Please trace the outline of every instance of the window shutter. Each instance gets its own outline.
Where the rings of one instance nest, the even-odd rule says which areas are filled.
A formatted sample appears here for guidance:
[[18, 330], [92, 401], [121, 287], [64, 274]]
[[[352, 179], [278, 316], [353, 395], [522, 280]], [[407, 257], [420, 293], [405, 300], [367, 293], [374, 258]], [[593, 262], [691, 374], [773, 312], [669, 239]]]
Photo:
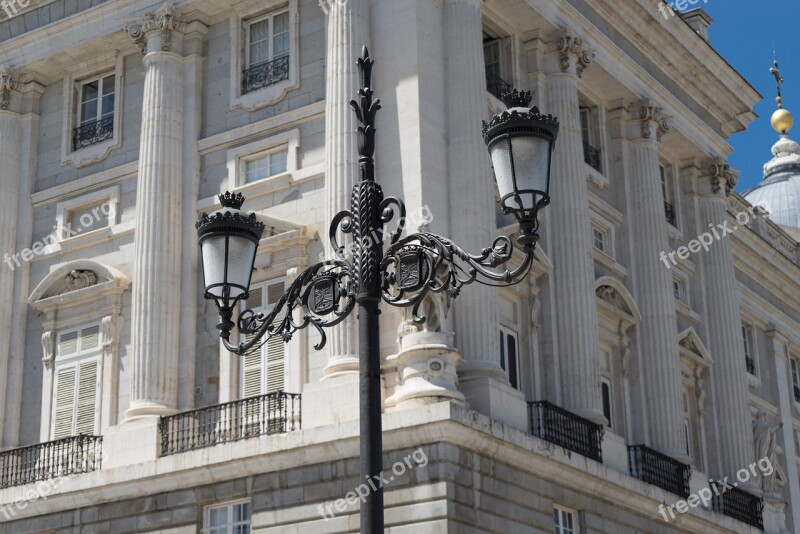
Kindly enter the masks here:
[[284, 285], [282, 281], [277, 283], [271, 284], [267, 287], [267, 303], [270, 307], [278, 303], [284, 292]]
[[269, 340], [265, 346], [266, 350], [266, 389], [265, 393], [273, 393], [284, 389], [284, 379], [285, 375], [284, 358], [284, 342], [281, 336], [275, 336]]
[[99, 346], [99, 339], [100, 329], [99, 324], [82, 330], [81, 335], [80, 348], [81, 352], [85, 351], [89, 349], [96, 348]]
[[73, 424], [76, 388], [76, 381], [77, 367], [73, 366], [56, 371], [56, 379], [53, 417], [53, 432], [52, 439], [55, 440], [71, 436]]
[[63, 356], [76, 353], [78, 349], [78, 332], [74, 331], [61, 335], [58, 346], [58, 354]]
[[98, 387], [98, 363], [96, 359], [92, 361], [84, 362], [80, 364], [77, 390], [76, 417], [76, 427], [75, 434], [80, 434], [95, 435], [96, 410]]
[[[257, 346], [246, 353], [243, 358], [242, 367], [242, 398], [257, 396], [262, 394], [262, 348]], [[245, 342], [249, 342], [254, 337], [253, 333], [245, 336]]]
[[263, 299], [263, 287], [260, 286], [256, 287], [251, 287], [249, 294], [249, 297], [246, 301], [246, 308], [254, 310], [257, 310], [263, 307], [264, 304]]

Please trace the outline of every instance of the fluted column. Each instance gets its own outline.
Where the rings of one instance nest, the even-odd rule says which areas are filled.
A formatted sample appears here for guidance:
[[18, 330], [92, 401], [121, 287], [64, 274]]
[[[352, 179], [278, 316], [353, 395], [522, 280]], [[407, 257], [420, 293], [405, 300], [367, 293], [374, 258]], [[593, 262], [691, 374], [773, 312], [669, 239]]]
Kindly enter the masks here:
[[631, 136], [629, 147], [630, 158], [628, 228], [632, 235], [632, 275], [635, 295], [642, 317], [637, 329], [636, 338], [646, 394], [647, 420], [651, 447], [686, 462], [685, 442], [683, 421], [681, 371], [677, 333], [677, 322], [671, 272], [660, 260], [661, 252], [669, 249], [659, 165], [659, 144], [662, 136], [671, 127], [669, 118], [652, 102], [646, 100], [632, 107]]
[[183, 58], [173, 51], [173, 39], [179, 39], [178, 24], [168, 4], [155, 13], [146, 15], [144, 21], [128, 26], [128, 34], [140, 47], [144, 54], [145, 78], [142, 110], [133, 279], [131, 403], [125, 418], [173, 413], [177, 407], [178, 362], [181, 302], [181, 240], [191, 236], [182, 236], [181, 225], [184, 122], [183, 117]]
[[[3, 381], [0, 396], [0, 434], [3, 430], [6, 411], [6, 393], [14, 389], [6, 382], [9, 378], [9, 357], [11, 352], [12, 334], [12, 308], [11, 304], [14, 300], [15, 270], [22, 267], [20, 259], [14, 255], [18, 248], [16, 244], [18, 205], [20, 195], [19, 186], [21, 179], [22, 126], [20, 114], [10, 110], [11, 94], [17, 87], [18, 81], [16, 73], [9, 68], [3, 66], [0, 70], [0, 163], [0, 183], [3, 193], [0, 197], [0, 249], [4, 254], [3, 262], [0, 266], [0, 302], [6, 303], [0, 307], [0, 375]], [[0, 446], [9, 445], [3, 441]]]
[[596, 421], [604, 421], [601, 407], [598, 332], [594, 283], [595, 279], [590, 234], [590, 215], [579, 111], [578, 79], [583, 69], [593, 61], [593, 53], [570, 28], [563, 29], [550, 45], [547, 61], [547, 106], [545, 112], [557, 116], [561, 124], [552, 160], [551, 196], [553, 201], [546, 214], [546, 222], [551, 240], [548, 251], [554, 268], [552, 272], [557, 350], [556, 356], [560, 364], [562, 403], [565, 408]]
[[[349, 208], [353, 184], [358, 178], [358, 160], [356, 134], [357, 122], [349, 103], [355, 96], [360, 85], [357, 62], [362, 47], [369, 44], [369, 9], [367, 0], [349, 0], [345, 2], [335, 1], [321, 3], [327, 15], [328, 32], [327, 36], [326, 125], [326, 173], [325, 196], [325, 225], [329, 223], [337, 212]], [[357, 349], [358, 337], [356, 316], [352, 315], [328, 332], [329, 361], [323, 372], [323, 377], [330, 377], [357, 372], [359, 363]], [[326, 239], [326, 257], [334, 257], [334, 251]]]
[[[468, 251], [478, 252], [491, 244], [496, 226], [494, 196], [491, 187], [491, 163], [481, 135], [480, 123], [488, 115], [483, 54], [481, 7], [479, 0], [445, 0], [445, 42], [447, 105], [447, 130], [449, 138], [448, 161], [450, 207], [450, 226], [453, 240]], [[487, 375], [505, 379], [500, 364], [500, 350], [498, 338], [498, 320], [497, 289], [475, 284], [463, 290], [454, 302], [455, 342], [463, 357], [460, 380], [467, 381]]]
[[[749, 400], [749, 391], [742, 335], [742, 326], [730, 239], [724, 238], [714, 241], [700, 257], [700, 267], [706, 287], [706, 306], [703, 318], [707, 335], [707, 345], [714, 362], [709, 372], [715, 399], [717, 423], [711, 429], [719, 448], [718, 475], [733, 473], [755, 461], [754, 456]], [[702, 221], [716, 231], [728, 223], [728, 196], [738, 180], [736, 175], [724, 161], [716, 161], [709, 164], [703, 171], [704, 175], [698, 184]], [[702, 226], [700, 232], [707, 229]]]

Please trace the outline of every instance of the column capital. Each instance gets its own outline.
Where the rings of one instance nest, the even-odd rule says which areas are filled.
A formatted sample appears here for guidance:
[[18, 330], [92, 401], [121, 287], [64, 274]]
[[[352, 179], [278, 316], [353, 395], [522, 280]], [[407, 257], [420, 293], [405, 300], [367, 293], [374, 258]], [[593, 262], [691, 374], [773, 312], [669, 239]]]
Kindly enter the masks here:
[[724, 196], [729, 196], [731, 192], [735, 187], [739, 179], [739, 171], [734, 170], [723, 158], [716, 158], [705, 163], [700, 170], [700, 176], [709, 180], [712, 194], [719, 194], [724, 191]]
[[635, 120], [641, 121], [641, 136], [645, 139], [654, 139], [660, 142], [663, 135], [670, 131], [672, 124], [672, 118], [663, 112], [662, 108], [654, 103], [649, 97], [633, 105], [631, 111]]
[[172, 51], [172, 32], [181, 32], [187, 27], [181, 16], [177, 17], [172, 4], [166, 3], [154, 13], [146, 13], [143, 18], [127, 25], [126, 29], [128, 36], [139, 48], [143, 54], [148, 54], [148, 44], [152, 37], [157, 37], [159, 41], [155, 50], [166, 51]]
[[19, 83], [19, 77], [15, 70], [8, 66], [2, 66], [0, 69], [0, 110], [6, 111], [9, 110], [11, 97], [11, 91], [18, 89]]
[[578, 36], [573, 29], [569, 27], [565, 27], [559, 31], [548, 45], [549, 51], [558, 53], [559, 57], [561, 71], [566, 73], [571, 71], [574, 64], [574, 72], [576, 76], [580, 78], [584, 69], [590, 65], [594, 60], [595, 54], [594, 50], [585, 43], [582, 37]]

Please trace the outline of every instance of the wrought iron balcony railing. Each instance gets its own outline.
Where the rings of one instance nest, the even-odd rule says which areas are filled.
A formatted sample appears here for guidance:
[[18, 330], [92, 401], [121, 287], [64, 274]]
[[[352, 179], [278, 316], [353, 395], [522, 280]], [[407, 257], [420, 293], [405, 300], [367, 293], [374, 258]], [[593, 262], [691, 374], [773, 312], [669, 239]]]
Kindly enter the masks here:
[[600, 151], [584, 140], [583, 144], [584, 158], [584, 162], [599, 172], [601, 172]]
[[301, 395], [281, 392], [276, 392], [221, 404], [214, 405], [160, 418], [161, 452], [162, 456], [213, 446], [222, 443], [231, 442], [262, 435], [283, 433], [299, 429], [301, 425]]
[[250, 92], [270, 86], [282, 81], [289, 79], [290, 69], [289, 54], [271, 61], [259, 64], [251, 67], [243, 71], [242, 94], [246, 94]]
[[102, 436], [91, 436], [82, 434], [57, 440], [0, 452], [0, 488], [22, 485], [42, 480], [50, 479], [95, 471], [101, 469], [102, 451]]
[[487, 91], [499, 99], [502, 99], [502, 95], [506, 94], [512, 90], [512, 85], [505, 81], [498, 75], [487, 69], [486, 74]]
[[113, 138], [114, 118], [112, 115], [93, 122], [85, 123], [73, 129], [73, 150], [77, 150], [88, 147]]
[[753, 358], [747, 357], [746, 358], [746, 368], [749, 374], [754, 375], [755, 375], [755, 362]]
[[528, 402], [531, 431], [536, 436], [602, 463], [602, 441], [604, 433], [603, 425], [592, 422], [547, 401]]
[[793, 390], [794, 400], [799, 403], [800, 403], [800, 387], [798, 386], [793, 386]]
[[631, 475], [635, 477], [685, 498], [689, 497], [690, 489], [691, 467], [644, 445], [628, 446], [629, 456], [629, 464]]
[[743, 522], [756, 528], [763, 529], [763, 499], [738, 488], [728, 488], [726, 491], [718, 496], [715, 495], [712, 500], [712, 508], [716, 511]]
[[676, 212], [674, 206], [670, 203], [665, 201], [664, 203], [665, 211], [665, 215], [667, 222], [676, 227]]

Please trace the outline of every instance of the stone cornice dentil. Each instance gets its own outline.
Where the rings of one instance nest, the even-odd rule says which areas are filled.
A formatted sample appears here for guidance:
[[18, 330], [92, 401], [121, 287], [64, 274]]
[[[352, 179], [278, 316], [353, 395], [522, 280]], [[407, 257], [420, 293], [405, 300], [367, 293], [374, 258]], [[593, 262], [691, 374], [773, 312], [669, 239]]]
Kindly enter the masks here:
[[711, 161], [701, 169], [702, 176], [706, 177], [710, 180], [713, 193], [719, 193], [724, 185], [725, 191], [725, 195], [729, 196], [737, 184], [739, 179], [739, 173], [731, 168], [725, 160], [719, 158]]
[[570, 64], [570, 55], [575, 56], [575, 65], [577, 77], [581, 77], [582, 71], [594, 61], [595, 55], [594, 50], [584, 43], [584, 39], [579, 36], [569, 27], [565, 27], [559, 31], [554, 40], [548, 46], [548, 50], [559, 53], [560, 63], [562, 72], [568, 72]]
[[138, 21], [130, 24], [126, 28], [128, 36], [139, 48], [143, 54], [147, 54], [147, 34], [155, 31], [159, 32], [161, 39], [161, 51], [170, 51], [172, 47], [172, 31], [182, 32], [187, 25], [182, 20], [177, 18], [174, 12], [173, 5], [166, 3], [154, 13], [146, 13], [144, 17]]
[[637, 117], [641, 122], [641, 129], [642, 137], [646, 139], [651, 138], [652, 132], [651, 123], [655, 123], [655, 128], [657, 142], [661, 140], [662, 136], [670, 130], [672, 126], [672, 118], [664, 113], [661, 107], [657, 106], [651, 99], [645, 99], [635, 105], [634, 109]]
[[0, 110], [9, 110], [11, 91], [18, 88], [18, 75], [11, 67], [3, 66], [0, 69]]

